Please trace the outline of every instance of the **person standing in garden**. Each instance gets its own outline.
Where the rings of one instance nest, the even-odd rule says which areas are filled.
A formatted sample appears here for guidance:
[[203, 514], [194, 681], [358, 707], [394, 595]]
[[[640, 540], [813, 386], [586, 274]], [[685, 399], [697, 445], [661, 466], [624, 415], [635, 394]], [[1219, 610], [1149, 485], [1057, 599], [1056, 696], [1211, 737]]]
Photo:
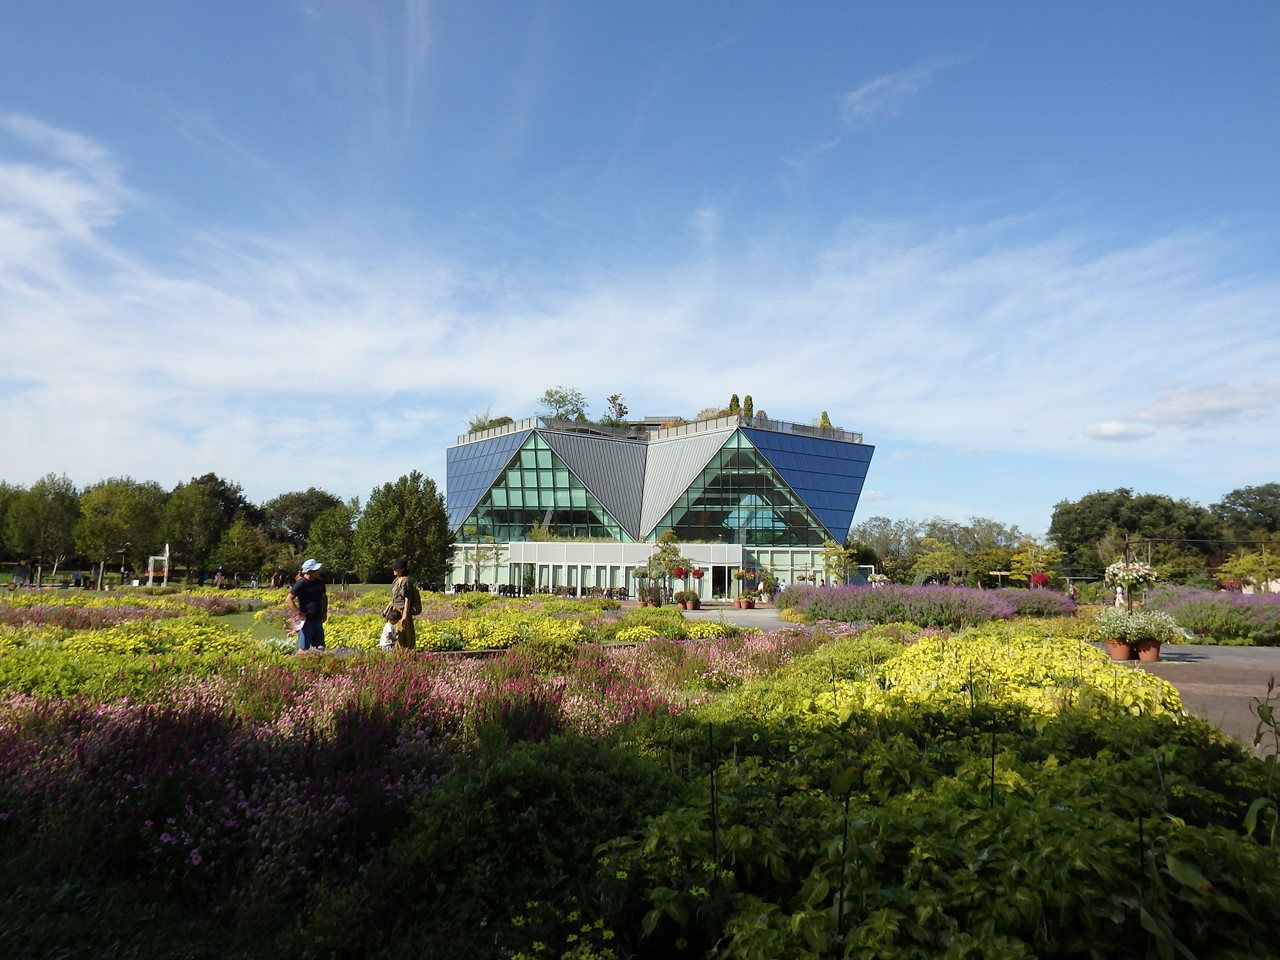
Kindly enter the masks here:
[[303, 616], [304, 622], [298, 633], [298, 650], [303, 651], [310, 649], [324, 650], [325, 646], [324, 622], [327, 618], [327, 595], [325, 585], [320, 576], [321, 563], [310, 557], [302, 564], [300, 577], [290, 589], [287, 600], [289, 606]]
[[391, 599], [388, 610], [399, 612], [399, 618], [396, 629], [396, 649], [401, 650], [413, 649], [416, 644], [416, 634], [414, 626], [414, 614], [421, 611], [421, 600], [419, 590], [408, 575], [407, 562], [404, 558], [397, 558], [391, 563], [394, 579], [391, 590]]

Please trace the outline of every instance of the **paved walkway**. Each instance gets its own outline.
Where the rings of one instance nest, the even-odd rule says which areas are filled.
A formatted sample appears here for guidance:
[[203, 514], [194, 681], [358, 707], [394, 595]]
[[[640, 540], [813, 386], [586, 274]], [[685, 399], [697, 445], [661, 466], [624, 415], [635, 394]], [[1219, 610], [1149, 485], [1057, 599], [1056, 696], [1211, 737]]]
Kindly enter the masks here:
[[[1253, 712], [1254, 701], [1266, 701], [1269, 680], [1274, 677], [1280, 684], [1280, 647], [1245, 647], [1178, 644], [1162, 647], [1160, 662], [1135, 664], [1136, 667], [1166, 679], [1177, 688], [1188, 711], [1209, 721], [1229, 735], [1251, 748], [1258, 724], [1258, 716]], [[1264, 739], [1257, 752], [1261, 756], [1276, 752], [1276, 743]], [[1280, 696], [1274, 703], [1280, 716]]]
[[[1158, 663], [1132, 663], [1132, 668], [1144, 670], [1169, 681], [1177, 688], [1188, 712], [1206, 720], [1251, 749], [1259, 718], [1253, 710], [1254, 700], [1266, 700], [1269, 679], [1275, 677], [1277, 682], [1276, 713], [1280, 718], [1280, 647], [1248, 647], [1179, 644], [1164, 646]], [[727, 607], [705, 607], [698, 611], [687, 611], [684, 616], [694, 619], [723, 620], [740, 626], [771, 630], [785, 625], [774, 608], [766, 607], [744, 610]], [[1276, 752], [1277, 744], [1265, 740], [1256, 753], [1266, 755]]]

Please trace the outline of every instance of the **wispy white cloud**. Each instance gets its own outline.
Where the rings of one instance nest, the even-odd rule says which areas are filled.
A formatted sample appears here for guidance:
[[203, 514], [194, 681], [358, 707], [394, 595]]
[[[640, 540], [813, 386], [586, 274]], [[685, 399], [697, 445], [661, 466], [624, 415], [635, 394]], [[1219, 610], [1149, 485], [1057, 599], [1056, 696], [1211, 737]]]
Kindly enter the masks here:
[[985, 455], [981, 450], [970, 446], [952, 447], [947, 447], [939, 443], [935, 443], [923, 448], [895, 450], [890, 454], [893, 459], [901, 461], [912, 460], [934, 460], [950, 458], [970, 458], [981, 457]]
[[[807, 422], [825, 409], [844, 428], [899, 441], [889, 458], [936, 472], [938, 458], [969, 459], [997, 454], [1074, 455], [1088, 439], [1091, 455], [1138, 458], [1182, 471], [1280, 470], [1280, 455], [1256, 444], [1257, 431], [1277, 430], [1280, 279], [1231, 274], [1228, 242], [1210, 228], [1121, 242], [1055, 227], [1051, 218], [970, 225], [861, 221], [799, 247], [791, 234], [740, 239], [710, 206], [691, 211], [679, 225], [705, 241], [693, 263], [685, 241], [667, 257], [624, 269], [579, 262], [571, 279], [485, 261], [444, 258], [420, 243], [360, 241], [346, 245], [313, 237], [197, 233], [175, 237], [162, 263], [121, 245], [116, 225], [132, 216], [133, 191], [121, 184], [111, 155], [91, 142], [59, 139], [54, 131], [31, 139], [49, 150], [39, 162], [0, 162], [0, 339], [19, 346], [0, 357], [7, 412], [0, 478], [25, 483], [52, 469], [84, 482], [126, 473], [170, 484], [210, 469], [230, 475], [260, 497], [315, 484], [349, 497], [414, 467], [443, 480], [443, 452], [473, 412], [529, 416], [543, 390], [559, 382], [583, 390], [596, 413], [618, 392], [635, 414], [686, 414], [747, 391], [772, 417]], [[1213, 465], [1188, 456], [1181, 428], [1247, 423], [1253, 430], [1238, 437], [1219, 429]], [[1218, 315], [1231, 317], [1233, 336], [1222, 336]]]
[[842, 126], [849, 131], [861, 131], [898, 116], [907, 102], [926, 88], [938, 70], [950, 65], [948, 61], [936, 61], [929, 64], [907, 70], [881, 75], [840, 96], [838, 100], [839, 113]]
[[14, 161], [0, 161], [0, 239], [5, 258], [33, 265], [32, 254], [69, 237], [81, 243], [91, 241], [97, 229], [114, 221], [124, 205], [134, 200], [134, 193], [123, 185], [115, 157], [88, 138], [50, 126], [28, 115], [0, 115], [0, 135], [7, 134], [24, 147], [40, 152], [48, 161], [31, 163]]
[[1162, 385], [1157, 396], [1151, 401], [1133, 412], [1133, 418], [1148, 423], [1186, 428], [1202, 428], [1268, 413], [1280, 407], [1280, 379], [1270, 379], [1241, 387], [1220, 382], [1199, 384], [1173, 383]]
[[1083, 430], [1085, 436], [1095, 440], [1120, 443], [1128, 443], [1143, 440], [1154, 435], [1154, 431], [1117, 421], [1106, 421], [1090, 425]]
[[342, 106], [350, 122], [344, 125], [372, 141], [369, 145], [383, 150], [412, 136], [421, 119], [422, 105], [432, 92], [427, 84], [432, 58], [438, 41], [429, 0], [406, 0], [377, 4], [350, 4], [333, 0], [306, 0], [297, 7], [315, 52], [309, 68], [297, 80], [316, 97]]

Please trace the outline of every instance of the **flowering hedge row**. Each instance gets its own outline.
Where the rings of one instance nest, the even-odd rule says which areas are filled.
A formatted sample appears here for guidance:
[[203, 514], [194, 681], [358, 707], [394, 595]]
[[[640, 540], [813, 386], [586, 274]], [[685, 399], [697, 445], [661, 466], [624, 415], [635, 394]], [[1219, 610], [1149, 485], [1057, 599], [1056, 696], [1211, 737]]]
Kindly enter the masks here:
[[1151, 591], [1146, 598], [1147, 608], [1165, 611], [1181, 626], [1193, 632], [1198, 642], [1215, 643], [1243, 643], [1264, 646], [1280, 645], [1280, 594], [1245, 595], [1232, 592], [1206, 590], [1167, 585]]
[[1016, 615], [1016, 607], [1001, 593], [962, 587], [940, 586], [913, 587], [891, 584], [880, 587], [849, 586], [817, 587], [806, 585], [790, 585], [780, 593], [776, 601], [778, 607], [794, 609], [807, 623], [822, 620], [870, 623], [908, 622], [921, 627], [959, 628], [997, 619], [1008, 619]]
[[1063, 593], [1048, 589], [1022, 589], [1006, 587], [996, 591], [999, 596], [1013, 606], [1018, 616], [1035, 617], [1054, 617], [1075, 615], [1076, 602]]

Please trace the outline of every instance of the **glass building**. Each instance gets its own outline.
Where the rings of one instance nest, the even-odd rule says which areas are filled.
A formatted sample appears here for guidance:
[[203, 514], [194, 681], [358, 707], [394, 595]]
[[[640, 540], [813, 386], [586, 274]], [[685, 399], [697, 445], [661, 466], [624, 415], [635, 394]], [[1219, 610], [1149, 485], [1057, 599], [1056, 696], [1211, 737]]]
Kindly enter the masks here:
[[645, 563], [659, 537], [672, 530], [681, 544], [681, 555], [703, 565], [707, 574], [695, 587], [707, 596], [730, 591], [730, 570], [767, 568], [785, 583], [821, 570], [821, 546], [828, 541], [845, 542], [874, 450], [856, 433], [737, 415], [690, 423], [611, 426], [536, 418], [466, 435], [447, 451], [447, 507], [457, 543], [451, 581], [573, 593], [634, 588], [633, 571]]

